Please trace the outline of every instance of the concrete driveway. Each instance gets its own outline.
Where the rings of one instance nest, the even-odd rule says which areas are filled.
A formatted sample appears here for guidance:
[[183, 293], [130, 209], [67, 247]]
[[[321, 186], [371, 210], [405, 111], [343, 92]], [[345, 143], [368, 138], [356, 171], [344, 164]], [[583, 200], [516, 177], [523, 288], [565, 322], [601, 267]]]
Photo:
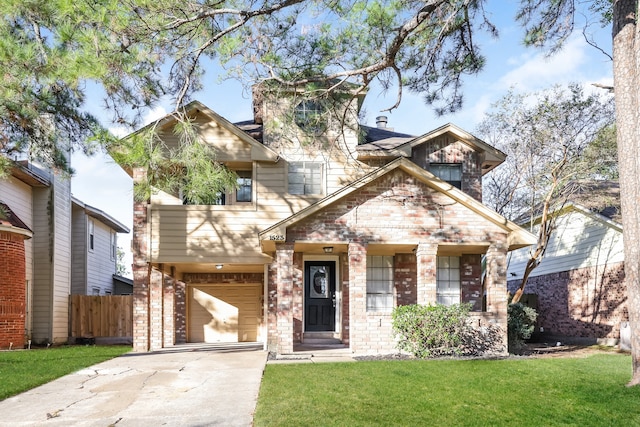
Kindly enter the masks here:
[[234, 344], [228, 345], [186, 345], [151, 353], [130, 353], [65, 376], [47, 384], [0, 402], [0, 426], [162, 426], [251, 426], [261, 380], [267, 357], [261, 345]]

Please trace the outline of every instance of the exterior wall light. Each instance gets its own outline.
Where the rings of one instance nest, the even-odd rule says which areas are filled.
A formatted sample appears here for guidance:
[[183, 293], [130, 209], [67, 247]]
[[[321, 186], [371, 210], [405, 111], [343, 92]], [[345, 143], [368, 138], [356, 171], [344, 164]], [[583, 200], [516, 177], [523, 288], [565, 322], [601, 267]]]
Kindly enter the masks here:
[[323, 247], [324, 252], [327, 253], [333, 253], [333, 247], [331, 246], [326, 246], [328, 247]]
[[215, 266], [217, 270], [219, 270], [223, 268], [223, 265], [222, 264], [218, 264]]

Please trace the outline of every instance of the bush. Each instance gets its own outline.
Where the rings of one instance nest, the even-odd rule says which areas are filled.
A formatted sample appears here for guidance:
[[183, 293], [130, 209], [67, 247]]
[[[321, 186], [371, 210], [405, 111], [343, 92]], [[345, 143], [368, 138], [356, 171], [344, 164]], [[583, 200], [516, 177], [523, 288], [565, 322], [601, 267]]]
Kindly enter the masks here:
[[510, 353], [516, 353], [521, 351], [524, 346], [526, 340], [530, 339], [534, 330], [536, 320], [538, 315], [536, 310], [521, 303], [516, 303], [508, 305], [508, 348]]
[[476, 355], [495, 349], [495, 344], [500, 341], [497, 327], [489, 327], [482, 330], [475, 330], [468, 322], [471, 304], [460, 304], [451, 306], [435, 305], [426, 306], [420, 305], [409, 305], [396, 307], [392, 314], [392, 324], [395, 336], [398, 340], [397, 347], [402, 351], [406, 351], [419, 358], [423, 358], [456, 355]]

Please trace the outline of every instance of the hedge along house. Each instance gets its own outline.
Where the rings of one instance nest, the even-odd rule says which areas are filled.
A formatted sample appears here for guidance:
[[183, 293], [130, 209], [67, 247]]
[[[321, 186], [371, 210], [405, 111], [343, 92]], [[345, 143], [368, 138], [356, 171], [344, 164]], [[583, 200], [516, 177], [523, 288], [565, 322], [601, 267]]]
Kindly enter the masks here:
[[[238, 173], [238, 189], [222, 194], [215, 205], [192, 205], [181, 195], [160, 191], [134, 206], [134, 350], [153, 350], [186, 342], [261, 341], [268, 350], [282, 354], [293, 353], [299, 345], [318, 337], [331, 338], [357, 354], [396, 352], [391, 327], [391, 309], [401, 304], [471, 303], [478, 325], [495, 324], [502, 327], [506, 350], [507, 295], [506, 280], [506, 252], [532, 244], [535, 237], [481, 204], [481, 176], [503, 162], [504, 154], [450, 123], [418, 137], [392, 131], [380, 120], [377, 127], [360, 126], [357, 121], [360, 98], [346, 98], [335, 103], [296, 99], [293, 93], [277, 96], [263, 90], [254, 96], [254, 120], [232, 124], [197, 101], [184, 106], [204, 142], [216, 148], [217, 160]], [[153, 124], [168, 148], [178, 144], [171, 115]], [[144, 178], [144, 169], [129, 170], [135, 182]]]

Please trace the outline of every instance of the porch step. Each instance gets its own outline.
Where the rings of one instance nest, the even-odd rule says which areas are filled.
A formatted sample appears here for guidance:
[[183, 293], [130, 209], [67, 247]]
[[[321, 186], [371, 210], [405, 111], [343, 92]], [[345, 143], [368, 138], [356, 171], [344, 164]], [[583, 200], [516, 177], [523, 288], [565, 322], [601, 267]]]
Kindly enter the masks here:
[[337, 337], [335, 333], [331, 332], [305, 332], [303, 336], [303, 344], [306, 346], [312, 345], [315, 346], [341, 346], [342, 344], [341, 340]]

